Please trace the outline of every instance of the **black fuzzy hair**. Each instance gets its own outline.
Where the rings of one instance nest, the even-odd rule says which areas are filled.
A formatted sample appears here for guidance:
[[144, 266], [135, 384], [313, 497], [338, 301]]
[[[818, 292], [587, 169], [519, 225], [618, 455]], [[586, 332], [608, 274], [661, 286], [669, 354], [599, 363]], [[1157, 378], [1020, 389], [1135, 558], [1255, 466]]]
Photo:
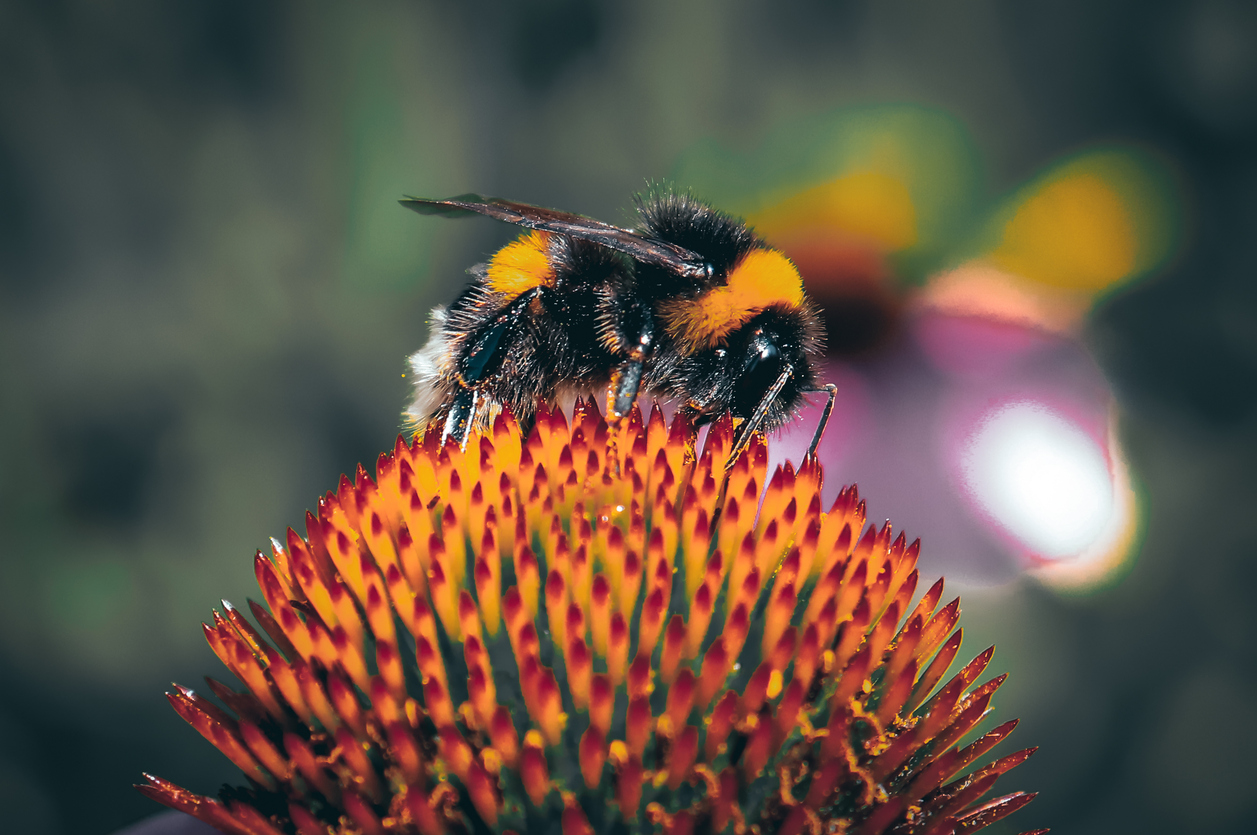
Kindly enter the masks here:
[[654, 188], [634, 199], [643, 222], [643, 231], [656, 238], [673, 243], [697, 253], [707, 259], [717, 275], [725, 275], [748, 251], [765, 246], [741, 220], [721, 212], [689, 194], [662, 188]]

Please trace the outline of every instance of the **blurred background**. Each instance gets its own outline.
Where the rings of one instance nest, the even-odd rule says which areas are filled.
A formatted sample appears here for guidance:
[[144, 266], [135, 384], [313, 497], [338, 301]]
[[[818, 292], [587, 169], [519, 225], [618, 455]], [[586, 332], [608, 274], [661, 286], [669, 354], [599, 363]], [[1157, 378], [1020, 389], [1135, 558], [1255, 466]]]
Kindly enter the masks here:
[[[1002, 786], [1043, 792], [1004, 832], [1043, 826], [1070, 833], [1249, 832], [1257, 803], [1251, 753], [1257, 746], [1257, 513], [1257, 6], [1238, 0], [955, 2], [503, 2], [496, 0], [367, 4], [33, 0], [0, 4], [0, 758], [0, 829], [37, 835], [105, 833], [159, 810], [129, 787], [145, 769], [209, 794], [235, 770], [168, 709], [163, 690], [221, 672], [197, 625], [221, 599], [255, 598], [250, 559], [347, 472], [392, 444], [407, 391], [402, 358], [425, 342], [427, 311], [457, 294], [466, 269], [513, 235], [495, 224], [419, 218], [396, 205], [400, 195], [494, 194], [630, 224], [631, 193], [669, 178], [753, 219], [800, 263], [836, 337], [825, 371], [845, 392], [827, 441], [828, 487], [858, 480], [874, 521], [888, 517], [924, 542], [923, 570], [959, 580], [969, 655], [997, 642], [995, 667], [1012, 673], [996, 702], [997, 716], [1023, 718], [1014, 742], [1044, 748]], [[1005, 501], [1021, 488], [981, 469], [1012, 448], [1039, 466], [1080, 449], [1047, 497], [1065, 541]], [[820, 237], [844, 246], [818, 253], [791, 239], [819, 187], [856, 182]], [[1053, 283], [1063, 257], [1081, 278]]]

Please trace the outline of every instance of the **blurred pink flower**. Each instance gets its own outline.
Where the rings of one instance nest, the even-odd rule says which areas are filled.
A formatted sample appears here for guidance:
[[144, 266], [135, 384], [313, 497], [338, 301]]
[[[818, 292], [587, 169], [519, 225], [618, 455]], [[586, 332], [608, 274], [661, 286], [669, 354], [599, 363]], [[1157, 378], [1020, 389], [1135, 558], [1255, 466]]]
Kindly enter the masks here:
[[[1136, 519], [1126, 466], [1112, 428], [1115, 406], [1107, 382], [1084, 348], [1075, 340], [1018, 325], [985, 319], [924, 311], [908, 315], [901, 335], [869, 358], [850, 360], [826, 359], [822, 378], [839, 385], [838, 400], [819, 453], [829, 476], [825, 500], [843, 483], [857, 481], [865, 493], [878, 496], [878, 511], [896, 519], [909, 519], [913, 529], [928, 531], [936, 564], [927, 567], [966, 583], [985, 584], [1005, 582], [1032, 568], [1066, 584], [1089, 583], [1104, 577], [1128, 550]], [[800, 460], [820, 412], [818, 400], [799, 421], [782, 431], [769, 446], [775, 459]]]
[[[1133, 147], [1094, 148], [1061, 159], [1008, 195], [993, 202], [982, 195], [979, 158], [966, 130], [945, 114], [911, 105], [846, 109], [803, 125], [786, 126], [750, 155], [731, 153], [710, 145], [694, 148], [678, 165], [677, 180], [725, 208], [742, 213], [769, 242], [785, 251], [801, 270], [809, 296], [822, 307], [830, 338], [822, 378], [839, 386], [838, 401], [819, 455], [831, 479], [828, 493], [851, 481], [878, 498], [880, 509], [930, 537], [934, 571], [974, 584], [1003, 583], [1030, 571], [1053, 585], [1082, 589], [1115, 579], [1134, 551], [1139, 511], [1115, 427], [1118, 409], [1110, 387], [1081, 340], [1082, 323], [1095, 299], [1157, 268], [1173, 254], [1178, 228], [1178, 200], [1169, 169], [1155, 156]], [[772, 454], [779, 460], [801, 458], [819, 415], [819, 401], [779, 434]]]

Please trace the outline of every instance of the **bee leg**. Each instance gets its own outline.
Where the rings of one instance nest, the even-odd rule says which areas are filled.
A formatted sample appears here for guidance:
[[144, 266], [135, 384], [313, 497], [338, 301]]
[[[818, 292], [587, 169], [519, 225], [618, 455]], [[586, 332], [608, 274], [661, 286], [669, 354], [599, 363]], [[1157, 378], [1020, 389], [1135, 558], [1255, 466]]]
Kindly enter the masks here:
[[469, 348], [462, 360], [458, 373], [460, 382], [466, 387], [473, 387], [497, 370], [505, 355], [509, 340], [508, 336], [531, 303], [540, 296], [545, 288], [537, 287], [522, 294], [504, 308], [468, 340]]
[[624, 418], [632, 408], [637, 398], [644, 367], [643, 358], [634, 358], [620, 365], [613, 374], [609, 389], [606, 416], [609, 431], [608, 435], [609, 451], [615, 475], [620, 475], [619, 436]]
[[836, 398], [837, 386], [831, 383], [818, 388], [804, 390], [810, 393], [827, 393], [828, 398], [808, 450], [805, 460], [814, 458], [832, 413]]
[[641, 317], [640, 325], [632, 338], [622, 339], [621, 349], [629, 356], [614, 372], [608, 393], [607, 418], [609, 428], [610, 452], [618, 476], [620, 463], [617, 442], [621, 421], [629, 414], [637, 400], [646, 361], [653, 345], [654, 323], [648, 309], [644, 309], [640, 311]]
[[507, 352], [513, 331], [530, 304], [541, 295], [545, 288], [537, 287], [520, 295], [471, 336], [468, 342], [469, 348], [462, 358], [458, 372], [459, 390], [448, 407], [442, 437], [442, 444], [452, 436], [464, 449], [469, 434], [476, 422], [481, 406], [490, 403], [491, 392], [483, 390], [485, 381], [499, 369]]
[[689, 421], [695, 431], [708, 423], [712, 422], [712, 416], [706, 413], [691, 403], [686, 403], [677, 408], [673, 419], [682, 418]]
[[600, 338], [609, 350], [626, 357], [611, 377], [611, 386], [607, 393], [607, 420], [619, 420], [627, 415], [637, 401], [637, 393], [641, 388], [641, 379], [646, 367], [646, 360], [655, 344], [655, 318], [651, 316], [650, 308], [626, 299], [610, 298], [606, 304], [627, 303], [625, 307], [616, 308], [616, 315], [606, 314], [602, 324], [603, 334]]
[[613, 424], [627, 415], [636, 401], [643, 372], [644, 364], [641, 359], [632, 359], [617, 368], [613, 375], [610, 388], [608, 392], [607, 417]]
[[460, 388], [448, 408], [441, 437], [442, 447], [450, 438], [454, 438], [461, 448], [465, 448], [467, 438], [474, 421], [478, 397], [476, 390], [469, 388]]
[[702, 427], [712, 423], [714, 416], [696, 407], [691, 403], [686, 403], [677, 409], [674, 415], [674, 421], [682, 419], [689, 422], [689, 431], [685, 440], [685, 462], [696, 463], [699, 457], [698, 438]]
[[608, 418], [618, 421], [629, 413], [636, 401], [644, 371], [644, 365], [651, 352], [654, 340], [654, 320], [648, 308], [642, 307], [636, 311], [640, 322], [629, 333], [617, 334], [618, 349], [628, 357], [615, 372], [608, 398]]

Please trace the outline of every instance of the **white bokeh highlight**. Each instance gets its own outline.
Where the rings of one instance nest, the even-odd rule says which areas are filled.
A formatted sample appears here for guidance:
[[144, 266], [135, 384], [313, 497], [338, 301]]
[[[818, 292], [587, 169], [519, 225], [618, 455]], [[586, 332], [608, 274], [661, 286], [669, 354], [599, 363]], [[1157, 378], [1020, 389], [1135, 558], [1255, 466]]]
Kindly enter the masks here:
[[1112, 528], [1115, 512], [1113, 475], [1101, 444], [1066, 419], [1039, 402], [1023, 401], [1008, 404], [988, 414], [971, 435], [962, 460], [962, 475], [967, 489], [985, 513], [1038, 557], [1051, 560], [1069, 559], [1092, 549]]

